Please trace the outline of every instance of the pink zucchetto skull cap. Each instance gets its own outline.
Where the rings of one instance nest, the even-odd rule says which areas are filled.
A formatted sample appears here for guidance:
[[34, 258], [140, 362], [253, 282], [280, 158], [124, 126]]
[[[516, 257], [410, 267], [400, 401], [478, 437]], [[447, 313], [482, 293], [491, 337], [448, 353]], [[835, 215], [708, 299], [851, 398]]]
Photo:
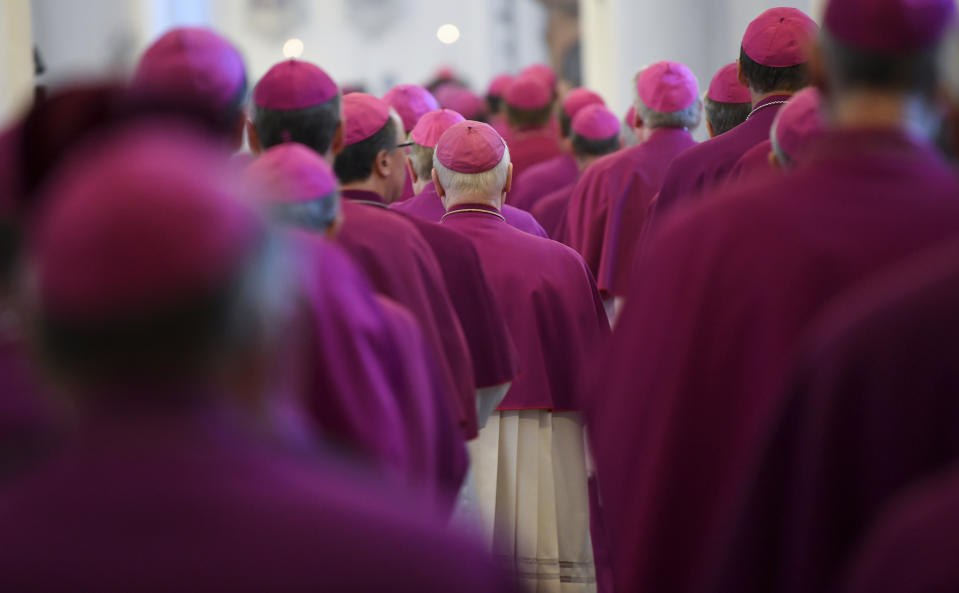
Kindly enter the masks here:
[[303, 203], [330, 196], [337, 188], [337, 179], [331, 167], [318, 153], [301, 144], [291, 142], [276, 145], [266, 150], [247, 167], [246, 173], [249, 179], [259, 184], [267, 191], [258, 192], [262, 205]]
[[343, 116], [345, 120], [344, 143], [347, 146], [360, 142], [372, 136], [384, 127], [390, 118], [389, 107], [381, 100], [371, 95], [363, 93], [351, 93], [343, 96]]
[[556, 87], [557, 81], [557, 76], [555, 72], [550, 66], [538, 62], [527, 67], [520, 72], [520, 76], [532, 76], [544, 83], [551, 92]]
[[856, 49], [884, 53], [904, 53], [931, 47], [939, 41], [950, 25], [954, 23], [956, 15], [956, 0], [831, 0], [826, 6], [824, 28], [833, 38]]
[[436, 158], [444, 166], [452, 171], [468, 174], [475, 174], [484, 172], [494, 168], [502, 161], [506, 148], [504, 140], [489, 124], [467, 120], [450, 126], [440, 138], [435, 149]]
[[619, 118], [603, 105], [593, 103], [579, 110], [573, 118], [571, 124], [572, 131], [579, 136], [592, 140], [600, 140], [618, 136], [621, 128]]
[[442, 135], [449, 127], [466, 120], [461, 114], [453, 110], [447, 109], [441, 109], [425, 114], [420, 120], [411, 132], [411, 138], [415, 143], [428, 148], [434, 148]]
[[49, 208], [40, 216], [30, 247], [36, 280], [37, 301], [43, 315], [63, 321], [97, 323], [164, 310], [206, 295], [230, 282], [253, 254], [265, 235], [264, 223], [249, 200], [228, 155], [204, 137], [173, 125], [150, 123], [130, 128], [116, 136], [97, 140], [66, 162], [47, 186]]
[[643, 70], [637, 80], [637, 91], [640, 99], [646, 107], [659, 112], [666, 113], [681, 111], [691, 106], [697, 101], [699, 93], [696, 78], [689, 68], [679, 62], [662, 61], [653, 64]]
[[790, 159], [795, 159], [805, 145], [824, 131], [825, 125], [821, 110], [822, 102], [821, 94], [816, 88], [807, 87], [794, 95], [781, 109], [778, 113], [771, 129], [770, 139], [775, 148], [777, 153], [781, 153]]
[[188, 93], [197, 97], [207, 98], [220, 108], [241, 100], [246, 87], [246, 76], [243, 58], [233, 44], [212, 30], [198, 27], [175, 28], [161, 36], [143, 54], [134, 73], [133, 89], [164, 93]]
[[405, 132], [410, 132], [424, 114], [439, 108], [439, 104], [436, 98], [427, 90], [421, 86], [410, 84], [403, 84], [392, 87], [381, 99], [399, 114], [403, 122]]
[[549, 105], [552, 100], [552, 91], [540, 78], [528, 75], [521, 75], [514, 80], [507, 89], [504, 98], [505, 102], [512, 107], [527, 110], [534, 110], [541, 109]]
[[738, 66], [735, 62], [722, 67], [714, 76], [707, 92], [707, 97], [712, 101], [722, 103], [751, 103], [751, 96], [748, 88], [742, 85], [739, 80], [738, 71]]
[[514, 76], [507, 74], [501, 74], [494, 77], [490, 83], [487, 90], [487, 95], [493, 97], [503, 97], [506, 90], [513, 80]]
[[750, 59], [763, 66], [780, 68], [796, 66], [808, 61], [807, 49], [818, 33], [818, 27], [814, 21], [798, 9], [785, 7], [767, 9], [748, 25], [742, 41], [742, 50]]
[[562, 108], [567, 117], [572, 119], [580, 109], [588, 105], [594, 104], [605, 105], [605, 102], [601, 96], [593, 91], [582, 87], [578, 87], [569, 91], [564, 98], [562, 104]]
[[339, 90], [335, 82], [320, 68], [312, 63], [292, 59], [275, 64], [260, 80], [253, 91], [253, 102], [260, 107], [272, 110], [299, 110], [320, 105], [336, 96]]

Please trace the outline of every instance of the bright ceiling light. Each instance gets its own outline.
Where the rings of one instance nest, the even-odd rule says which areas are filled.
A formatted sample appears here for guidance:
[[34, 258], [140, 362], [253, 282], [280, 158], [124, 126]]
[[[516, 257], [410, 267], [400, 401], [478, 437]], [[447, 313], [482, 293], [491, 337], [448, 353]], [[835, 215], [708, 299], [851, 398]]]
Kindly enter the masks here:
[[439, 41], [445, 44], [451, 44], [456, 42], [460, 37], [460, 31], [454, 24], [444, 24], [439, 27], [436, 34]]
[[284, 44], [282, 50], [284, 57], [292, 59], [299, 58], [302, 54], [304, 49], [304, 45], [302, 40], [298, 38], [290, 38]]

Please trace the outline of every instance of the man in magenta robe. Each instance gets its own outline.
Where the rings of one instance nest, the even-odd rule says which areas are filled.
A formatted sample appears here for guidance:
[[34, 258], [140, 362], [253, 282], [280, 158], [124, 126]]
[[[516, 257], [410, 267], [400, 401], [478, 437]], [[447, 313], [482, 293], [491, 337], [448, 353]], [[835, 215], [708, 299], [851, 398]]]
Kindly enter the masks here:
[[507, 224], [500, 211], [510, 183], [511, 171], [508, 149], [500, 136], [487, 124], [467, 120], [451, 126], [441, 137], [435, 149], [433, 178], [448, 210], [442, 224], [463, 233], [473, 242], [518, 347], [523, 374], [518, 377], [497, 412], [490, 418], [472, 452], [479, 497], [493, 530], [493, 548], [530, 586], [549, 584], [586, 590], [595, 578], [589, 539], [587, 480], [581, 428], [576, 412], [589, 394], [582, 391], [586, 356], [601, 344], [609, 329], [597, 290], [581, 258], [565, 245], [519, 232]]
[[168, 121], [93, 143], [68, 162], [48, 188], [50, 199], [31, 240], [31, 288], [40, 357], [78, 408], [79, 427], [70, 447], [25, 478], [5, 488], [0, 505], [0, 588], [5, 590], [86, 591], [174, 590], [179, 591], [250, 590], [511, 590], [511, 586], [477, 548], [452, 535], [402, 489], [390, 488], [316, 451], [296, 449], [263, 421], [271, 387], [267, 377], [283, 314], [284, 285], [265, 225], [241, 198], [248, 197], [226, 166], [229, 156], [207, 139], [171, 127]]
[[581, 170], [576, 157], [570, 144], [571, 122], [580, 109], [593, 104], [606, 105], [601, 96], [586, 88], [576, 88], [569, 91], [562, 102], [559, 116], [561, 139], [563, 146], [562, 154], [532, 166], [515, 180], [509, 198], [511, 205], [531, 212], [534, 205], [547, 194], [573, 183], [578, 177]]
[[753, 108], [745, 122], [726, 133], [711, 139], [684, 153], [671, 164], [663, 182], [656, 208], [657, 219], [684, 200], [695, 200], [722, 183], [737, 161], [747, 150], [766, 139], [775, 114], [791, 95], [808, 84], [806, 47], [816, 34], [817, 26], [808, 16], [795, 8], [773, 8], [764, 12], [747, 26], [740, 49], [739, 68], [739, 80], [750, 89]]
[[[412, 200], [391, 203], [391, 208], [418, 218], [438, 223], [445, 213], [445, 209], [437, 193], [431, 176], [434, 147], [439, 138], [448, 127], [465, 119], [460, 113], [447, 109], [426, 114], [411, 135], [412, 144], [408, 165], [413, 176], [416, 195]], [[548, 237], [547, 233], [539, 223], [530, 213], [509, 205], [504, 205], [502, 212], [508, 223], [521, 230], [540, 237]]]
[[248, 181], [263, 186], [258, 196], [274, 220], [290, 229], [284, 236], [296, 256], [298, 278], [307, 306], [290, 335], [303, 335], [305, 355], [299, 369], [307, 406], [325, 440], [343, 448], [348, 455], [370, 458], [384, 467], [386, 474], [436, 493], [440, 508], [450, 508], [465, 473], [467, 463], [461, 431], [439, 380], [437, 365], [415, 323], [412, 333], [408, 328], [408, 314], [398, 306], [375, 300], [368, 282], [349, 260], [348, 256], [321, 236], [335, 234], [340, 218], [340, 201], [336, 179], [328, 164], [314, 150], [294, 142], [270, 147], [247, 168]]
[[959, 233], [959, 184], [917, 123], [936, 114], [935, 46], [956, 12], [952, 0], [940, 0], [917, 6], [905, 0], [883, 0], [880, 11], [857, 0], [832, 0], [828, 5], [813, 78], [825, 83], [824, 100], [831, 119], [829, 128], [808, 150], [809, 157], [787, 176], [730, 188], [678, 213], [653, 232], [639, 255], [632, 279], [632, 289], [608, 354], [597, 375], [604, 398], [590, 416], [601, 494], [607, 514], [618, 591], [713, 591], [708, 578], [727, 542], [724, 537], [773, 414], [782, 405], [782, 389], [802, 332], [816, 313], [839, 292], [896, 261]]
[[568, 244], [567, 229], [567, 215], [569, 201], [576, 183], [581, 173], [603, 156], [616, 152], [622, 147], [621, 128], [618, 118], [601, 104], [591, 104], [579, 110], [570, 125], [570, 142], [577, 168], [577, 173], [574, 179], [558, 189], [545, 195], [533, 206], [531, 213], [542, 224], [552, 239]]
[[559, 156], [561, 152], [557, 130], [552, 124], [552, 117], [554, 101], [554, 92], [539, 76], [521, 75], [512, 81], [505, 94], [506, 112], [511, 131], [509, 139], [515, 174], [519, 175], [534, 164]]
[[677, 155], [695, 144], [689, 130], [697, 126], [701, 118], [702, 106], [695, 77], [686, 66], [675, 62], [658, 62], [643, 70], [636, 80], [636, 110], [643, 123], [641, 144], [600, 160], [587, 170], [577, 184], [570, 199], [567, 220], [570, 245], [581, 253], [596, 277], [599, 288], [610, 298], [625, 296], [634, 253], [642, 230], [650, 200], [658, 192], [666, 170]]

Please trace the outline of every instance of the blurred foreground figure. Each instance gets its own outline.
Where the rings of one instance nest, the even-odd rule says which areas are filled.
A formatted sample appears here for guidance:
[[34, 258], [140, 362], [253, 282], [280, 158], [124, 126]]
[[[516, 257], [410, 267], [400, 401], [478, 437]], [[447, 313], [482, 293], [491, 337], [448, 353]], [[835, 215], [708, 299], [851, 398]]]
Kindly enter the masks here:
[[[655, 229], [636, 260], [628, 301], [599, 374], [602, 399], [590, 420], [601, 489], [612, 543], [617, 591], [822, 591], [823, 587], [793, 587], [801, 570], [784, 572], [770, 582], [767, 567], [792, 563], [764, 538], [750, 540], [747, 547], [730, 547], [724, 535], [732, 516], [740, 509], [740, 497], [771, 420], [781, 403], [783, 386], [801, 335], [809, 322], [836, 294], [889, 265], [959, 233], [959, 184], [924, 133], [937, 114], [935, 60], [937, 44], [956, 11], [952, 0], [937, 0], [918, 6], [908, 0], [831, 0], [813, 71], [823, 90], [830, 126], [808, 149], [809, 158], [785, 177], [728, 189], [680, 212]], [[718, 589], [708, 577], [720, 554], [746, 552], [754, 546], [767, 554], [747, 557]], [[793, 515], [811, 531], [821, 526], [804, 516]]]
[[512, 175], [507, 145], [490, 125], [467, 120], [451, 126], [440, 138], [434, 154], [434, 183], [448, 210], [442, 224], [464, 234], [473, 242], [518, 348], [522, 372], [471, 448], [480, 508], [493, 528], [493, 550], [532, 590], [543, 591], [596, 589], [590, 541], [586, 465], [581, 421], [576, 411], [582, 404], [583, 373], [588, 354], [598, 348], [609, 329], [595, 285], [580, 257], [561, 244], [520, 232], [507, 224], [500, 211]]
[[742, 124], [685, 152], [671, 164], [665, 176], [656, 206], [656, 220], [677, 204], [689, 200], [696, 200], [721, 185], [739, 158], [754, 145], [767, 139], [770, 126], [779, 108], [794, 93], [808, 85], [808, 46], [816, 35], [817, 25], [806, 15], [795, 8], [773, 8], [766, 11], [749, 24], [743, 36], [738, 65], [740, 82], [749, 89], [752, 99], [752, 110]]
[[568, 206], [577, 181], [582, 173], [603, 156], [616, 152], [622, 147], [621, 126], [617, 117], [603, 105], [595, 103], [586, 106], [577, 111], [570, 124], [569, 140], [576, 169], [576, 174], [569, 182], [554, 191], [545, 194], [533, 205], [531, 212], [547, 231], [551, 238], [568, 244], [568, 225], [567, 220]]
[[[434, 148], [440, 136], [451, 126], [466, 119], [460, 114], [447, 108], [426, 114], [411, 134], [412, 146], [408, 161], [408, 165], [415, 179], [416, 196], [411, 200], [392, 203], [391, 208], [417, 218], [439, 223], [446, 212], [441, 199], [437, 193], [432, 178]], [[521, 230], [540, 237], [546, 237], [547, 233], [530, 213], [509, 205], [503, 205], [502, 213], [510, 225]]]
[[[416, 484], [437, 497], [439, 510], [449, 510], [466, 469], [465, 447], [439, 373], [439, 369], [417, 325], [408, 312], [386, 298], [374, 299], [371, 286], [344, 252], [322, 235], [335, 232], [340, 214], [340, 198], [334, 174], [322, 157], [299, 143], [286, 143], [269, 148], [247, 168], [249, 183], [262, 186], [258, 197], [275, 221], [287, 227], [283, 235], [292, 252], [303, 306], [298, 307], [299, 318], [284, 342], [300, 365], [300, 389], [323, 442], [360, 461], [369, 462], [399, 482]], [[302, 335], [301, 344], [293, 338]]]
[[50, 185], [50, 208], [40, 222], [32, 244], [31, 265], [39, 350], [45, 362], [82, 411], [82, 428], [67, 452], [0, 493], [0, 588], [11, 590], [76, 591], [346, 590], [483, 591], [511, 589], [475, 548], [451, 537], [392, 490], [388, 498], [344, 468], [296, 455], [268, 433], [260, 419], [268, 394], [264, 382], [275, 337], [274, 315], [283, 301], [284, 285], [266, 229], [251, 207], [240, 202], [236, 176], [225, 170], [223, 154], [189, 134], [166, 125], [142, 127], [85, 149]]

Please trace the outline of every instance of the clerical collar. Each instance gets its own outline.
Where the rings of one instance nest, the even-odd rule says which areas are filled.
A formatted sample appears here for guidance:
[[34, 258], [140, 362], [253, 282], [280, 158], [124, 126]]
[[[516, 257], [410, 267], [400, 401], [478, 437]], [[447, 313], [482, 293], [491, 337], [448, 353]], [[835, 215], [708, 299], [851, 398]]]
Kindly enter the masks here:
[[459, 204], [451, 207], [441, 219], [441, 221], [452, 215], [467, 213], [477, 213], [489, 215], [498, 218], [506, 223], [506, 220], [502, 213], [494, 207], [485, 204], [473, 203], [470, 204]]
[[746, 120], [748, 121], [752, 116], [752, 115], [765, 108], [777, 105], [782, 105], [788, 103], [791, 98], [791, 95], [773, 95], [760, 100], [747, 116]]
[[388, 208], [382, 197], [377, 193], [365, 190], [351, 189], [343, 189], [340, 196], [351, 201], [351, 202], [369, 205], [384, 208]]

